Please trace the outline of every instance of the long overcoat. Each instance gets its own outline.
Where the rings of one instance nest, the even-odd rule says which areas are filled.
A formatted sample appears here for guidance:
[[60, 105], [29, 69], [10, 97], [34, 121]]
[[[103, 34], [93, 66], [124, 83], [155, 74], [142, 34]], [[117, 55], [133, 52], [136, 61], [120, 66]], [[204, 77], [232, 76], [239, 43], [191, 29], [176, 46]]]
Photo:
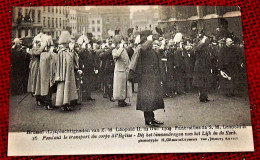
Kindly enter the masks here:
[[36, 88], [35, 95], [39, 95], [44, 96], [48, 95], [50, 87], [51, 87], [54, 85], [55, 81], [55, 68], [57, 59], [57, 55], [54, 52], [48, 51], [49, 52], [45, 51], [47, 52], [42, 52], [40, 56], [39, 70], [37, 78]]
[[30, 54], [26, 54], [25, 51], [21, 45], [16, 45], [12, 47], [11, 52], [11, 74], [10, 83], [11, 95], [24, 94], [27, 90], [27, 86], [29, 73], [28, 66], [29, 63], [27, 63], [29, 55]]
[[62, 48], [58, 53], [56, 67], [55, 80], [57, 83], [56, 103], [56, 106], [62, 106], [60, 105], [70, 104], [71, 101], [76, 100], [78, 99], [78, 95], [76, 87], [76, 82], [74, 68], [75, 70], [75, 56], [73, 52], [70, 52], [68, 48]]
[[129, 67], [130, 61], [127, 51], [123, 48], [118, 48], [120, 49], [115, 49], [112, 51], [112, 55], [115, 62], [114, 76], [113, 87], [113, 98], [116, 100], [124, 100], [127, 98], [131, 98], [132, 96], [132, 88], [131, 84], [128, 80]]
[[133, 63], [137, 63], [135, 64], [131, 64], [131, 66], [137, 66], [132, 68], [133, 72], [137, 75], [138, 87], [136, 110], [147, 111], [153, 111], [159, 109], [163, 109], [164, 107], [163, 94], [163, 90], [161, 84], [161, 82], [165, 80], [165, 76], [162, 63], [160, 57], [157, 52], [150, 48], [151, 42], [148, 41], [137, 49], [132, 57], [136, 57], [135, 61], [130, 62]]
[[43, 51], [45, 47], [44, 45], [44, 47], [42, 46], [43, 47], [34, 48], [30, 50], [31, 58], [31, 60], [29, 66], [30, 70], [29, 74], [28, 83], [27, 92], [35, 94], [36, 87], [37, 83], [37, 78], [39, 70], [40, 56], [40, 55]]
[[207, 44], [203, 43], [204, 44], [200, 44], [194, 48], [193, 48], [192, 52], [194, 53], [196, 58], [194, 67], [193, 80], [192, 85], [196, 87], [203, 88], [209, 88], [211, 87], [212, 77], [211, 71], [212, 67], [210, 53], [211, 52], [209, 47]]
[[233, 46], [228, 47], [226, 46], [221, 48], [219, 52], [218, 66], [220, 70], [224, 71], [230, 78], [231, 76], [231, 80], [226, 79], [221, 76], [220, 81], [220, 87], [223, 89], [235, 88], [238, 83], [240, 79], [241, 64], [243, 61], [242, 55], [241, 53], [241, 49], [233, 45]]

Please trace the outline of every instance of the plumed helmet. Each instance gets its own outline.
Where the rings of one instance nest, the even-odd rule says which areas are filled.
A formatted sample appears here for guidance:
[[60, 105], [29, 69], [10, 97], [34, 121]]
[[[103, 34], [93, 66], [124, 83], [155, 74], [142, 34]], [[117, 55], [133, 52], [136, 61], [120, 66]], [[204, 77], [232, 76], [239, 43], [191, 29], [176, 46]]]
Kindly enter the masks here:
[[41, 40], [42, 35], [44, 35], [42, 32], [40, 33], [33, 38], [33, 44], [40, 42], [42, 39]]
[[141, 42], [140, 35], [137, 35], [134, 43], [137, 44], [139, 44]]
[[78, 44], [81, 45], [84, 43], [89, 43], [88, 37], [84, 35], [83, 35], [79, 37], [77, 41]]
[[52, 46], [53, 45], [53, 41], [51, 36], [44, 34], [41, 36], [41, 42], [45, 42], [47, 46]]
[[71, 42], [71, 36], [69, 32], [70, 31], [62, 31], [58, 41], [59, 44], [67, 44]]
[[19, 38], [15, 38], [13, 41], [16, 45], [21, 43], [20, 39]]
[[181, 33], [176, 33], [176, 34], [173, 40], [175, 43], [178, 43], [182, 41], [182, 37], [183, 37]]

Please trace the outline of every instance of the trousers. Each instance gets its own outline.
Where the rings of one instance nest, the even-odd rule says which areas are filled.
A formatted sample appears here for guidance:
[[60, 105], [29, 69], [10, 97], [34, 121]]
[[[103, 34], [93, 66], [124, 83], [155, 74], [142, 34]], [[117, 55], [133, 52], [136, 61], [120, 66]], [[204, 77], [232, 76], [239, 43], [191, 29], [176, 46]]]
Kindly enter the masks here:
[[155, 116], [153, 111], [144, 111], [144, 116], [145, 122], [151, 122], [155, 120]]

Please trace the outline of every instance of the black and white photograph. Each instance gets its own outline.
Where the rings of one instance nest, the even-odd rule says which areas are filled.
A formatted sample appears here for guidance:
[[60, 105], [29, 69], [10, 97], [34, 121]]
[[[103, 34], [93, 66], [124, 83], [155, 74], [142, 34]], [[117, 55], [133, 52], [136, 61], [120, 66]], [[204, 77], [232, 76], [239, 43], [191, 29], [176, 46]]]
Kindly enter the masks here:
[[[134, 131], [150, 129], [166, 131], [173, 133], [186, 127], [196, 129], [211, 129], [211, 125], [219, 129], [237, 129], [251, 126], [251, 120], [242, 25], [240, 8], [236, 6], [43, 6], [41, 7], [13, 7], [12, 28], [10, 87], [9, 120], [9, 134], [23, 133], [30, 136], [34, 133], [33, 141], [43, 141], [55, 139], [55, 134], [39, 137], [41, 133], [56, 131], [62, 132], [68, 130], [96, 130], [113, 129], [126, 132], [124, 136], [128, 136], [127, 131]], [[18, 145], [26, 145], [27, 141], [19, 142], [15, 137], [9, 136], [9, 151], [13, 154], [24, 155], [58, 154], [51, 151], [39, 153], [31, 151], [20, 153], [13, 151], [23, 147]], [[105, 152], [71, 151], [65, 151], [69, 154], [114, 153], [136, 153], [136, 149], [127, 151], [123, 146], [122, 150]], [[236, 130], [231, 132], [239, 137], [242, 149], [243, 138], [247, 137], [250, 150], [243, 151], [252, 151], [253, 145], [251, 127], [248, 132], [242, 136], [238, 134]], [[168, 149], [164, 152], [203, 152], [219, 150], [208, 150], [203, 147], [199, 150], [185, 149], [179, 146], [180, 150]], [[148, 148], [144, 150], [140, 149], [140, 153], [164, 153], [162, 150]], [[207, 144], [214, 145], [213, 141], [209, 144], [215, 138], [209, 138]], [[101, 140], [91, 143], [98, 146]], [[219, 151], [235, 151], [229, 148]], [[171, 146], [175, 143], [168, 143], [167, 146]], [[158, 141], [166, 141], [160, 137]], [[209, 131], [207, 137], [213, 133]], [[137, 133], [136, 137], [142, 136]], [[125, 143], [120, 140], [118, 143]]]

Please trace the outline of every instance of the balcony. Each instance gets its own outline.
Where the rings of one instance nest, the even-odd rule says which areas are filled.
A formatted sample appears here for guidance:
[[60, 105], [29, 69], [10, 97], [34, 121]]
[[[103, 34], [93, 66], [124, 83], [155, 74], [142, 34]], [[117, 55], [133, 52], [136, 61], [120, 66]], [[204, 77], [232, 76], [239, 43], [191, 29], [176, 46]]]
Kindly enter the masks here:
[[51, 28], [43, 27], [43, 32], [49, 33], [57, 31], [56, 30], [56, 28]]
[[23, 28], [38, 27], [40, 27], [43, 25], [40, 23], [36, 23], [35, 21], [29, 20], [27, 21], [23, 19], [25, 18], [18, 18], [16, 21], [16, 23], [12, 23], [13, 28], [14, 27]]

